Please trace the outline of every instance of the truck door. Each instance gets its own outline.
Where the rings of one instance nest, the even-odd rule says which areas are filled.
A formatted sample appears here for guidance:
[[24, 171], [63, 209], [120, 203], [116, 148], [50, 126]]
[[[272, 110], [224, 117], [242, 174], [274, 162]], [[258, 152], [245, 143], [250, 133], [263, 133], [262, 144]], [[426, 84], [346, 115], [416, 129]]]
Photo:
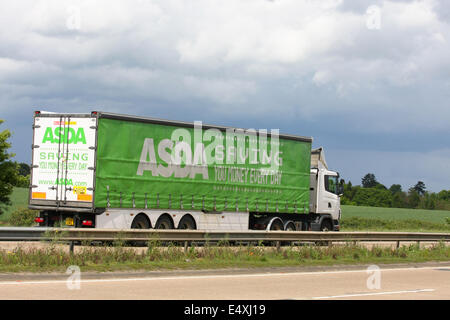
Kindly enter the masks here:
[[97, 117], [77, 115], [69, 115], [43, 114], [39, 113], [35, 115], [34, 123], [32, 167], [31, 180], [30, 204], [43, 205], [54, 207], [91, 207], [93, 203], [96, 130]]
[[335, 172], [323, 170], [321, 170], [320, 175], [320, 190], [318, 207], [318, 212], [322, 214], [327, 213], [332, 215], [334, 220], [338, 218], [340, 207], [340, 202], [338, 194], [338, 176]]

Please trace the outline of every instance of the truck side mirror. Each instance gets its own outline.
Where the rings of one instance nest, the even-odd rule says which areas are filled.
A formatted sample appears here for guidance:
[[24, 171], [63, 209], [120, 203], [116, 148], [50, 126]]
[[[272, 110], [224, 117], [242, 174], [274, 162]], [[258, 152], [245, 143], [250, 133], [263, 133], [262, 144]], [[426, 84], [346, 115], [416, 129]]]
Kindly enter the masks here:
[[338, 185], [338, 196], [343, 196], [344, 192], [344, 187], [342, 183]]

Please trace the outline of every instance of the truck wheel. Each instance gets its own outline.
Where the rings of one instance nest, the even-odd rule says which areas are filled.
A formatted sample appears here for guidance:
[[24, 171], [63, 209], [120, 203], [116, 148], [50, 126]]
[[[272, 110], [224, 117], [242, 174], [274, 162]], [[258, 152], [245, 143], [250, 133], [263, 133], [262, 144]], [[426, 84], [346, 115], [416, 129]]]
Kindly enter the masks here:
[[[133, 220], [133, 221], [131, 225], [131, 229], [148, 229], [151, 227], [150, 222], [147, 217], [143, 214], [138, 214]], [[130, 242], [126, 242], [132, 246], [140, 247], [144, 247], [148, 245], [146, 241], [132, 241]]]
[[194, 220], [191, 216], [187, 215], [185, 215], [181, 220], [178, 226], [178, 229], [182, 229], [195, 230], [196, 228], [196, 224]]
[[131, 226], [131, 229], [147, 229], [151, 228], [150, 223], [147, 218], [144, 214], [138, 214], [134, 219]]
[[156, 223], [155, 228], [156, 229], [174, 229], [174, 226], [172, 221], [169, 216], [165, 215], [164, 215], [160, 217]]
[[289, 221], [289, 222], [285, 224], [285, 226], [284, 230], [287, 231], [296, 231], [296, 227], [294, 223], [291, 221]]
[[279, 219], [275, 219], [272, 223], [270, 227], [270, 230], [283, 231], [284, 231], [284, 227], [282, 221]]
[[326, 219], [322, 221], [320, 228], [321, 231], [332, 231], [333, 229], [332, 225], [330, 221], [331, 220]]

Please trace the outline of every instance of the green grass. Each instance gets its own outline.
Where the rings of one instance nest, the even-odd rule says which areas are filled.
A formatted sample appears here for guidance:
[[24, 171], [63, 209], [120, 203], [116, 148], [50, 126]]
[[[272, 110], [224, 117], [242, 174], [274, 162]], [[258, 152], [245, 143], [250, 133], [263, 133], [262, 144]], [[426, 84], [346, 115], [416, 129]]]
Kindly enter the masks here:
[[446, 217], [450, 217], [450, 211], [440, 210], [411, 209], [397, 208], [389, 208], [371, 207], [342, 205], [342, 217], [345, 218], [351, 217], [387, 219], [396, 220], [417, 220], [435, 223], [446, 223]]
[[12, 204], [12, 205], [7, 207], [4, 213], [0, 215], [0, 224], [3, 224], [7, 223], [9, 219], [12, 212], [18, 208], [23, 207], [27, 207], [28, 205], [28, 188], [19, 188], [15, 187], [10, 197]]
[[150, 245], [146, 251], [138, 252], [130, 248], [118, 247], [85, 247], [75, 253], [71, 254], [53, 245], [43, 249], [16, 249], [12, 251], [0, 251], [0, 272], [40, 272], [53, 271], [64, 272], [69, 265], [78, 265], [82, 271], [156, 270], [232, 268], [283, 267], [355, 264], [382, 263], [404, 263], [434, 261], [450, 261], [450, 247], [441, 243], [425, 249], [414, 245], [401, 247], [397, 249], [391, 248], [373, 247], [369, 249], [361, 246], [352, 245], [325, 247], [306, 246], [294, 247], [283, 247], [279, 252], [274, 248], [265, 248], [260, 246], [236, 247], [225, 246], [217, 247], [189, 248], [185, 253], [183, 248], [171, 246], [166, 248]]
[[342, 231], [362, 230], [367, 231], [408, 231], [425, 232], [429, 231], [436, 232], [450, 232], [450, 224], [447, 222], [450, 217], [450, 211], [436, 210], [412, 209], [390, 208], [368, 207], [342, 205], [342, 219], [341, 221]]
[[410, 219], [401, 220], [389, 219], [371, 219], [356, 217], [352, 217], [348, 218], [343, 218], [340, 223], [342, 231], [399, 231], [422, 232], [450, 232], [450, 224], [446, 224], [434, 223], [426, 221]]

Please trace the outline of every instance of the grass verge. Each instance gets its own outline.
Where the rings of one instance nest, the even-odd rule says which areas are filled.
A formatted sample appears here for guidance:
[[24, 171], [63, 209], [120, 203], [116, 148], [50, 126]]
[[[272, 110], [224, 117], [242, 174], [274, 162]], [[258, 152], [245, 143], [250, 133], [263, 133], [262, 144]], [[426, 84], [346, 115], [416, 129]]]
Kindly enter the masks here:
[[335, 265], [340, 264], [399, 263], [434, 261], [450, 261], [450, 247], [442, 243], [437, 244], [425, 249], [415, 245], [392, 248], [373, 247], [369, 249], [358, 245], [351, 245], [324, 247], [309, 246], [283, 247], [278, 251], [274, 248], [265, 248], [260, 246], [231, 247], [224, 245], [218, 247], [208, 246], [200, 248], [191, 247], [185, 252], [183, 248], [172, 246], [163, 248], [150, 241], [147, 250], [139, 252], [131, 248], [121, 247], [85, 247], [72, 254], [61, 248], [54, 245], [41, 249], [24, 249], [18, 248], [13, 251], [0, 251], [0, 272], [46, 272], [51, 271], [64, 272], [69, 265], [78, 265], [82, 271], [154, 270], [192, 269], [242, 268]]

